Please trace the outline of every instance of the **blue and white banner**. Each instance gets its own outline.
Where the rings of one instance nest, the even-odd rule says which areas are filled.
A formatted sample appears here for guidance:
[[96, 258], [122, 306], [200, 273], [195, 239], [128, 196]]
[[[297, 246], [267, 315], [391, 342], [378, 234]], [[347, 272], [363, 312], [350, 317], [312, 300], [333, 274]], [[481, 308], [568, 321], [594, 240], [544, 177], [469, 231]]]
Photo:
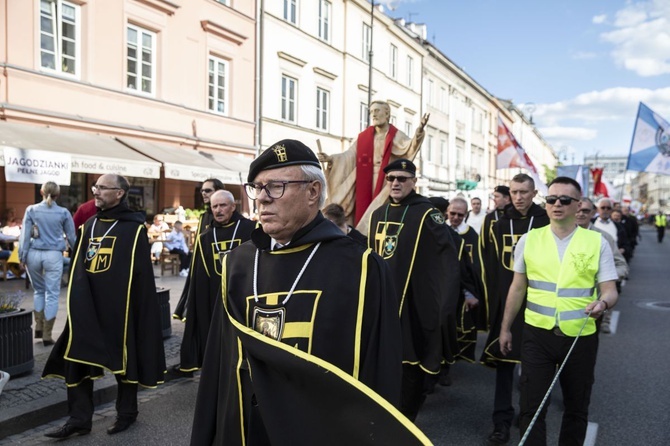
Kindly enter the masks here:
[[567, 166], [557, 166], [557, 176], [563, 176], [571, 178], [576, 180], [579, 184], [582, 190], [582, 195], [587, 197], [589, 188], [589, 168], [584, 165], [571, 165]]
[[664, 119], [642, 103], [640, 103], [635, 127], [631, 144], [630, 152], [627, 165], [628, 170], [670, 175], [670, 124]]

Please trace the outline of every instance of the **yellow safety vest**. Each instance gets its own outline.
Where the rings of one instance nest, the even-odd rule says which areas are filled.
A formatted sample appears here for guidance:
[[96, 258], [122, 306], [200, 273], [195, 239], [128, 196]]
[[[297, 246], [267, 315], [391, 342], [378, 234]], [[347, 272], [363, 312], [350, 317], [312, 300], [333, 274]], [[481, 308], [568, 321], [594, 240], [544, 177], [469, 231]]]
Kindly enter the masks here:
[[665, 215], [663, 214], [659, 215], [656, 215], [655, 218], [655, 225], [658, 227], [665, 227], [667, 224], [667, 220]]
[[[557, 325], [563, 333], [569, 336], [577, 336], [586, 316], [584, 309], [589, 303], [597, 299], [596, 277], [600, 260], [601, 234], [578, 227], [567, 247], [562, 262], [559, 260], [558, 249], [549, 225], [542, 228], [531, 230], [527, 236], [523, 253], [526, 266], [528, 285], [527, 304], [525, 312], [525, 322], [535, 327], [551, 330]], [[581, 335], [590, 335], [596, 331], [595, 319], [589, 318]]]

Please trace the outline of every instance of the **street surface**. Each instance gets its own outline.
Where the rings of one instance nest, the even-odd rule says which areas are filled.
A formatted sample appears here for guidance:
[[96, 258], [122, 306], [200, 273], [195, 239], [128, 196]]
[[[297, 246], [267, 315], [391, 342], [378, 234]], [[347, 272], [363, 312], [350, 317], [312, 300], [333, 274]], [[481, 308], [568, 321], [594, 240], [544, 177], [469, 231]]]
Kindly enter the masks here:
[[[615, 310], [612, 335], [601, 335], [595, 383], [591, 400], [590, 423], [586, 444], [604, 446], [633, 445], [670, 445], [670, 323], [670, 238], [662, 244], [657, 243], [654, 229], [645, 225], [641, 230], [643, 237], [631, 265], [631, 275]], [[436, 445], [483, 445], [492, 428], [490, 417], [492, 406], [494, 382], [494, 372], [478, 364], [458, 363], [452, 367], [453, 386], [439, 388], [429, 397], [417, 420], [417, 424]], [[69, 439], [67, 445], [186, 445], [189, 441], [193, 411], [199, 378], [173, 380], [158, 389], [140, 392], [140, 415], [137, 422], [128, 431], [112, 436], [106, 434], [106, 428], [113, 423], [115, 415], [113, 402], [98, 407], [91, 435]], [[0, 441], [0, 445], [15, 444], [28, 445], [54, 443], [42, 434], [66, 422], [63, 418]], [[552, 395], [548, 418], [549, 445], [556, 445], [561, 413], [560, 388], [558, 384]], [[513, 427], [513, 445], [519, 442], [519, 431]], [[486, 339], [482, 333], [479, 344]]]

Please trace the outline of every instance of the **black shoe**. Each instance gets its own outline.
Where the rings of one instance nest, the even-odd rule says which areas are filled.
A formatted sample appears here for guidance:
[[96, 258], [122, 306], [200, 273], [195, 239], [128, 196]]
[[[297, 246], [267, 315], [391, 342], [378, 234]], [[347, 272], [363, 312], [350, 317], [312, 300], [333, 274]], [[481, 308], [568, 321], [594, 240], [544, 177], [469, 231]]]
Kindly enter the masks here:
[[447, 387], [452, 385], [452, 381], [451, 377], [449, 373], [441, 373], [439, 380], [439, 385]]
[[45, 436], [51, 438], [61, 439], [65, 439], [70, 437], [74, 435], [86, 435], [90, 433], [91, 429], [78, 427], [70, 424], [65, 424], [65, 425], [53, 431], [46, 433]]
[[133, 419], [117, 418], [114, 424], [107, 429], [107, 434], [112, 435], [126, 430], [136, 421]]
[[510, 430], [508, 426], [504, 424], [496, 424], [494, 430], [489, 436], [487, 440], [489, 445], [490, 446], [506, 445], [509, 441], [510, 437]]
[[180, 369], [180, 365], [175, 365], [167, 371], [166, 378], [170, 379], [169, 380], [181, 378], [193, 378], [195, 372], [191, 371], [183, 371]]

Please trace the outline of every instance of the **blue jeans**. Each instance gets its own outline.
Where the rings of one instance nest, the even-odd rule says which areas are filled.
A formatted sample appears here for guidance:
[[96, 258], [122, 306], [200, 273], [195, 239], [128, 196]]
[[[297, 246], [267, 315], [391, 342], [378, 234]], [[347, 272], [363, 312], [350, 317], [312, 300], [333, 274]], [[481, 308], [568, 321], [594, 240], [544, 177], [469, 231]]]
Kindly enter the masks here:
[[44, 311], [46, 320], [54, 319], [57, 315], [61, 281], [63, 270], [63, 252], [54, 250], [40, 250], [30, 249], [27, 256], [27, 267], [31, 282], [34, 288], [34, 311]]

